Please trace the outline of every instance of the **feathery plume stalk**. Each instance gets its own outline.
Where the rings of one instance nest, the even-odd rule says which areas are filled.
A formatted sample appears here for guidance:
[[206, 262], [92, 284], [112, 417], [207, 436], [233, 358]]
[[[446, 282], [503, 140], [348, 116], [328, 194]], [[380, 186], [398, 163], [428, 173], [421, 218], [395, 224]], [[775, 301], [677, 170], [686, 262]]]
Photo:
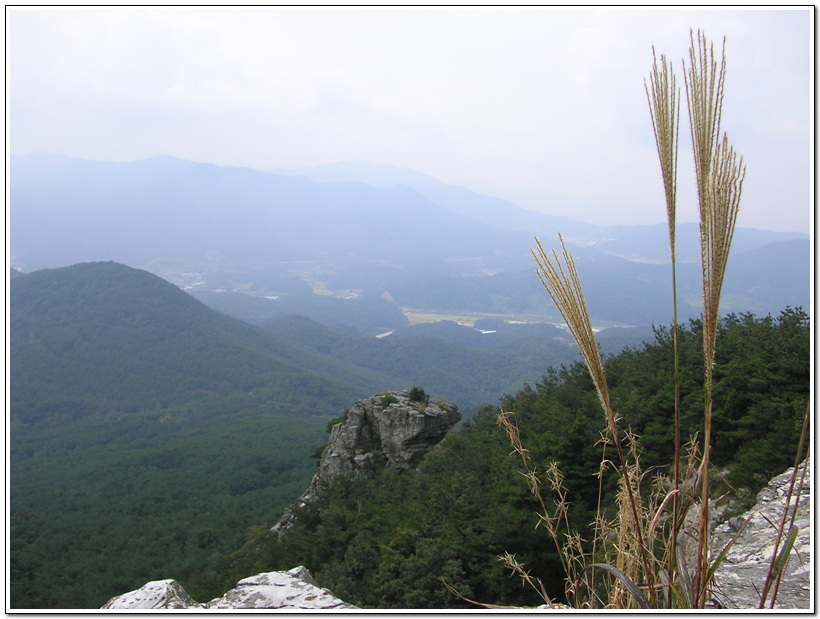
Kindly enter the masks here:
[[728, 137], [724, 134], [723, 141], [716, 147], [708, 188], [709, 199], [706, 208], [701, 208], [701, 236], [704, 253], [702, 258], [704, 301], [704, 340], [711, 342], [707, 364], [710, 369], [714, 361], [714, 348], [718, 319], [719, 303], [733, 236], [739, 211], [739, 204], [746, 171], [742, 156], [739, 158], [728, 142]]
[[644, 82], [662, 175], [666, 201], [672, 273], [673, 318], [674, 384], [674, 464], [673, 483], [675, 491], [672, 511], [673, 513], [669, 567], [669, 574], [673, 576], [676, 569], [675, 559], [680, 507], [679, 487], [680, 480], [680, 400], [678, 322], [676, 272], [676, 200], [680, 105], [680, 89], [676, 87], [676, 80], [671, 63], [667, 63], [665, 55], [660, 58], [662, 69], [659, 68], [654, 46], [653, 47], [653, 68], [649, 83]]
[[701, 211], [708, 202], [708, 182], [713, 154], [716, 150], [719, 139], [725, 78], [725, 37], [722, 58], [719, 68], [715, 59], [713, 45], [708, 50], [706, 39], [702, 32], [698, 30], [698, 44], [696, 48], [692, 32], [690, 29], [690, 66], [688, 74], [684, 63], [684, 75], [694, 155], [696, 180]]
[[[641, 521], [638, 515], [637, 501], [633, 494], [629, 468], [620, 442], [616, 418], [611, 405], [603, 363], [595, 339], [587, 307], [574, 261], [567, 250], [562, 237], [559, 232], [558, 237], [561, 244], [564, 268], [554, 249], [549, 257], [536, 237], [537, 250], [531, 250], [537, 266], [536, 273], [564, 319], [579, 348], [593, 381], [608, 423], [618, 455], [632, 513], [635, 522]], [[650, 594], [654, 600], [655, 595], [654, 580], [641, 529], [637, 527], [635, 531], [641, 555], [641, 559]]]
[[[595, 339], [584, 297], [573, 259], [566, 248], [560, 232], [558, 236], [566, 269], [562, 265], [556, 253], [553, 249], [551, 260], [536, 237], [537, 250], [531, 250], [537, 265], [537, 275], [562, 316], [578, 346], [591, 375], [600, 401], [609, 418], [611, 414], [611, 406], [602, 361]], [[614, 415], [611, 415], [611, 425], [614, 424]]]
[[719, 138], [725, 75], [725, 42], [720, 64], [715, 58], [713, 45], [707, 48], [706, 37], [698, 30], [697, 47], [690, 30], [690, 68], [685, 77], [700, 213], [700, 228], [704, 300], [703, 323], [704, 386], [705, 393], [704, 436], [701, 489], [701, 511], [695, 598], [696, 606], [702, 607], [705, 601], [708, 569], [708, 496], [712, 403], [712, 380], [719, 302], [730, 248], [736, 222], [742, 185], [745, 175], [745, 166], [729, 145], [727, 137]]
[[661, 169], [665, 192], [672, 261], [675, 262], [675, 239], [677, 172], [680, 106], [680, 91], [676, 86], [675, 76], [671, 69], [671, 63], [667, 64], [665, 55], [661, 55], [662, 69], [659, 69], [654, 47], [653, 48], [654, 65], [649, 84], [644, 81]]

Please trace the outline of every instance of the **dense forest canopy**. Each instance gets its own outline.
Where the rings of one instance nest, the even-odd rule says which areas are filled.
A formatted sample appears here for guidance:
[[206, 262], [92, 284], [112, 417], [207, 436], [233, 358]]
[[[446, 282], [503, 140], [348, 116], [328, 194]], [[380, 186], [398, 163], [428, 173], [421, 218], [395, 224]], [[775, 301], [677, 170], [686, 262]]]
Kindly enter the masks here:
[[171, 573], [187, 582], [207, 581], [206, 566], [216, 565], [243, 541], [247, 528], [281, 512], [311, 479], [312, 463], [307, 456], [321, 443], [326, 420], [350, 402], [382, 386], [379, 378], [276, 339], [275, 335], [213, 311], [169, 283], [149, 273], [108, 262], [41, 271], [18, 277], [11, 283], [10, 366], [10, 563], [11, 605], [16, 608], [88, 608], [101, 606], [109, 597]]
[[[383, 470], [372, 479], [334, 479], [317, 501], [302, 512], [293, 529], [278, 543], [266, 528], [257, 528], [241, 551], [235, 554], [221, 584], [226, 588], [243, 575], [305, 564], [321, 584], [350, 603], [371, 608], [427, 608], [470, 607], [445, 589], [442, 579], [466, 597], [487, 603], [517, 605], [540, 604], [538, 596], [505, 572], [497, 557], [508, 551], [544, 581], [551, 595], [561, 596], [563, 574], [553, 547], [544, 530], [536, 530], [536, 505], [510, 454], [510, 445], [494, 421], [498, 410], [488, 406], [430, 453], [416, 471]], [[729, 315], [720, 324], [714, 406], [713, 461], [727, 472], [724, 483], [748, 499], [774, 475], [792, 465], [810, 392], [809, 318], [801, 309], [787, 309], [778, 318]], [[587, 368], [579, 363], [549, 371], [541, 382], [504, 398], [501, 409], [514, 411], [524, 444], [541, 473], [553, 462], [558, 462], [571, 503], [570, 516], [573, 526], [584, 527], [592, 520], [598, 498], [597, 474], [602, 456], [599, 440], [605, 424]], [[606, 362], [614, 405], [626, 426], [641, 435], [643, 470], [667, 468], [671, 462], [672, 348], [669, 328], [658, 328], [655, 342], [608, 358]], [[698, 432], [703, 406], [700, 322], [694, 321], [681, 330], [684, 431], [688, 437]], [[604, 480], [604, 505], [613, 506], [614, 486]]]
[[179, 408], [100, 418], [84, 418], [73, 424], [62, 424], [57, 432], [42, 428], [15, 436], [10, 460], [9, 555], [10, 606], [16, 609], [46, 609], [99, 608], [112, 596], [137, 588], [149, 581], [173, 577], [186, 583], [192, 594], [206, 596], [215, 586], [216, 571], [245, 539], [249, 527], [277, 516], [303, 490], [313, 473], [313, 463], [307, 457], [321, 442], [327, 420], [311, 416], [294, 423], [293, 417], [273, 413], [263, 404], [254, 408], [248, 401], [215, 399], [197, 410]]
[[[279, 411], [298, 415], [301, 408], [288, 406], [288, 394], [307, 382], [313, 389], [303, 389], [299, 401], [311, 414], [332, 415], [351, 399], [379, 386], [381, 382], [336, 362], [331, 362], [294, 347], [257, 328], [215, 312], [166, 281], [148, 272], [105, 261], [39, 271], [15, 279], [10, 289], [10, 354], [13, 361], [10, 372], [13, 429], [60, 418], [73, 419], [88, 415], [138, 411], [193, 402], [212, 395], [256, 392]], [[322, 394], [336, 394], [328, 400]]]
[[[602, 457], [597, 443], [604, 425], [589, 375], [557, 328], [545, 325], [505, 325], [501, 321], [481, 323], [493, 338], [451, 323], [407, 330], [391, 341], [321, 326], [303, 318], [279, 318], [258, 328], [217, 313], [154, 275], [113, 263], [94, 263], [15, 276], [10, 289], [10, 511], [10, 600], [13, 608], [93, 608], [152, 579], [174, 577], [198, 600], [209, 600], [254, 572], [306, 565], [321, 584], [354, 605], [391, 608], [451, 607], [463, 604], [443, 587], [441, 577], [467, 597], [503, 604], [539, 603], [496, 561], [499, 554], [512, 551], [555, 592], [563, 591], [558, 561], [541, 530], [535, 531], [535, 507], [496, 421], [498, 394], [508, 385], [501, 407], [515, 412], [524, 442], [541, 471], [552, 461], [559, 461], [571, 494], [573, 523], [588, 523], [598, 494], [591, 480]], [[721, 322], [716, 362], [713, 461], [725, 471], [728, 484], [747, 496], [791, 463], [809, 393], [810, 355], [809, 318], [802, 309], [788, 309], [775, 318], [732, 313]], [[316, 466], [310, 457], [326, 438], [326, 422], [362, 396], [420, 384], [436, 399], [456, 390], [488, 405], [429, 454], [417, 471], [385, 470], [370, 479], [335, 481], [279, 545], [273, 542], [267, 530], [307, 486]], [[606, 357], [613, 404], [625, 423], [642, 436], [644, 466], [665, 468], [670, 460], [672, 354], [669, 329], [656, 328], [654, 342]], [[692, 320], [681, 333], [683, 421], [686, 435], [698, 432], [703, 407], [700, 323]], [[518, 383], [525, 371], [534, 375], [530, 384]]]

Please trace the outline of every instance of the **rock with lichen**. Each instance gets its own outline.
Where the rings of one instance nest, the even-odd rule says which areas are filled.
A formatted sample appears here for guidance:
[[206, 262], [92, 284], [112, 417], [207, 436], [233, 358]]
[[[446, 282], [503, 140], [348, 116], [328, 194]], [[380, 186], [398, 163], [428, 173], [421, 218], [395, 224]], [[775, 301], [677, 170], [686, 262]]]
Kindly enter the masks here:
[[386, 465], [404, 469], [415, 467], [431, 447], [439, 443], [454, 424], [462, 418], [455, 404], [441, 401], [430, 402], [422, 390], [415, 388], [409, 391], [390, 391], [357, 401], [346, 413], [343, 421], [332, 427], [329, 440], [321, 456], [318, 469], [309, 487], [292, 507], [286, 510], [281, 520], [270, 530], [280, 537], [289, 528], [296, 513], [314, 499], [324, 482], [340, 475], [364, 475]]
[[[761, 591], [766, 580], [775, 550], [779, 526], [783, 517], [794, 468], [772, 479], [758, 495], [756, 504], [752, 509], [715, 527], [712, 547], [714, 557], [735, 538], [717, 572], [715, 592], [713, 598], [717, 605], [727, 608], [751, 609], [759, 607]], [[801, 464], [797, 472], [796, 483], [788, 503], [787, 524], [779, 545], [782, 549], [791, 521], [797, 530], [797, 536], [782, 573], [774, 609], [811, 609], [813, 600], [812, 591], [811, 531], [812, 527], [810, 466], [806, 472], [799, 498], [796, 491], [804, 468]], [[770, 592], [764, 607], [768, 608], [772, 596]], [[748, 523], [739, 534], [743, 524], [748, 519]]]
[[273, 572], [263, 573], [240, 580], [235, 587], [222, 596], [204, 604], [198, 603], [189, 596], [177, 581], [168, 579], [150, 582], [136, 590], [112, 598], [101, 608], [122, 610], [177, 609], [268, 609], [321, 611], [357, 608], [335, 597], [331, 592], [318, 586], [313, 580], [307, 568], [301, 566], [285, 572]]

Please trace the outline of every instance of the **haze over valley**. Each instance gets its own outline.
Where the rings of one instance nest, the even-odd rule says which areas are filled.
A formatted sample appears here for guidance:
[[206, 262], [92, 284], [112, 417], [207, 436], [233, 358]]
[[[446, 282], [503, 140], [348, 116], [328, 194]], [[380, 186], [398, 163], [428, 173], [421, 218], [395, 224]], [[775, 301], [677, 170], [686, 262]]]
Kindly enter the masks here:
[[[810, 70], [814, 9], [758, 10], [483, 8], [298, 9], [293, 7], [63, 9], [8, 7], [7, 324], [8, 609], [93, 609], [153, 581], [175, 579], [193, 599], [217, 601], [249, 576], [305, 566], [318, 585], [356, 608], [475, 608], [472, 599], [503, 607], [535, 607], [550, 599], [585, 606], [567, 569], [618, 560], [633, 529], [620, 489], [635, 489], [649, 541], [629, 576], [655, 600], [664, 565], [700, 497], [714, 491], [725, 519], [744, 512], [769, 480], [794, 464], [810, 409], [812, 262]], [[696, 39], [725, 35], [730, 68], [721, 125], [744, 159], [715, 146], [712, 184], [695, 177], [683, 102], [676, 208], [658, 167], [672, 156], [657, 131], [667, 125], [645, 79], [658, 51], [678, 63]], [[712, 572], [698, 565], [699, 590], [673, 569], [669, 605], [705, 602]], [[619, 609], [627, 592], [600, 582], [587, 586], [590, 604], [607, 597]], [[539, 242], [559, 263], [563, 244], [568, 278], [533, 260]], [[545, 584], [528, 590], [508, 568], [519, 559]], [[667, 215], [675, 211], [673, 266]], [[718, 221], [702, 234], [701, 211]], [[561, 526], [552, 537], [535, 524]], [[802, 547], [805, 532], [786, 541]]]
[[[408, 323], [399, 314], [413, 322], [463, 315], [468, 322], [487, 316], [505, 316], [514, 321], [561, 322], [535, 276], [530, 251], [536, 235], [546, 247], [554, 246], [560, 231], [577, 260], [592, 318], [603, 325], [645, 326], [667, 323], [672, 312], [668, 234], [665, 225], [601, 227], [524, 210], [511, 202], [445, 184], [419, 173], [360, 162], [282, 173], [209, 165], [164, 156], [130, 163], [99, 162], [41, 154], [11, 157], [11, 265], [25, 272], [89, 261], [113, 261], [150, 271], [179, 285], [210, 305], [256, 324], [276, 315], [303, 314], [328, 322], [339, 321], [375, 335]], [[735, 235], [723, 306], [725, 312], [777, 313], [786, 306], [808, 306], [809, 235], [740, 228]], [[700, 253], [696, 224], [678, 225], [679, 294], [683, 318], [698, 317], [700, 309]], [[355, 318], [365, 306], [380, 317]]]

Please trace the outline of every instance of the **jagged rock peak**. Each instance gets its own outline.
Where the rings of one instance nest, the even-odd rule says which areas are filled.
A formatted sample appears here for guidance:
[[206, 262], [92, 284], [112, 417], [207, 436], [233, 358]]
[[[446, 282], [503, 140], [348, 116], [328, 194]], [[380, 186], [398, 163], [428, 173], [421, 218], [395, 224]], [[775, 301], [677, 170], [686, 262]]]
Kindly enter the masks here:
[[295, 509], [300, 509], [313, 499], [320, 490], [321, 484], [337, 476], [346, 474], [361, 475], [385, 466], [408, 468], [417, 466], [428, 449], [441, 441], [452, 426], [462, 418], [455, 404], [443, 401], [431, 402], [421, 389], [415, 387], [409, 391], [388, 391], [358, 401], [345, 413], [344, 420], [332, 427], [329, 440], [321, 456], [318, 469], [309, 487], [296, 504], [287, 510], [282, 519], [271, 531], [280, 536], [290, 526]]
[[451, 427], [462, 418], [456, 405], [442, 401], [429, 403], [422, 390], [415, 391], [390, 391], [357, 401], [346, 413], [344, 421], [332, 427], [330, 438], [320, 460], [318, 475], [325, 480], [340, 474], [374, 469], [387, 464], [401, 468], [409, 468], [417, 465], [430, 447], [441, 441]]
[[203, 604], [194, 601], [175, 580], [169, 579], [149, 582], [141, 588], [110, 599], [101, 609], [301, 609], [314, 610], [353, 609], [357, 608], [335, 597], [328, 590], [318, 587], [305, 567], [301, 566], [285, 572], [262, 573], [239, 581], [236, 587], [220, 597]]
[[104, 609], [176, 609], [199, 608], [203, 607], [189, 596], [178, 582], [172, 579], [166, 579], [148, 582], [139, 589], [113, 597], [100, 608]]

